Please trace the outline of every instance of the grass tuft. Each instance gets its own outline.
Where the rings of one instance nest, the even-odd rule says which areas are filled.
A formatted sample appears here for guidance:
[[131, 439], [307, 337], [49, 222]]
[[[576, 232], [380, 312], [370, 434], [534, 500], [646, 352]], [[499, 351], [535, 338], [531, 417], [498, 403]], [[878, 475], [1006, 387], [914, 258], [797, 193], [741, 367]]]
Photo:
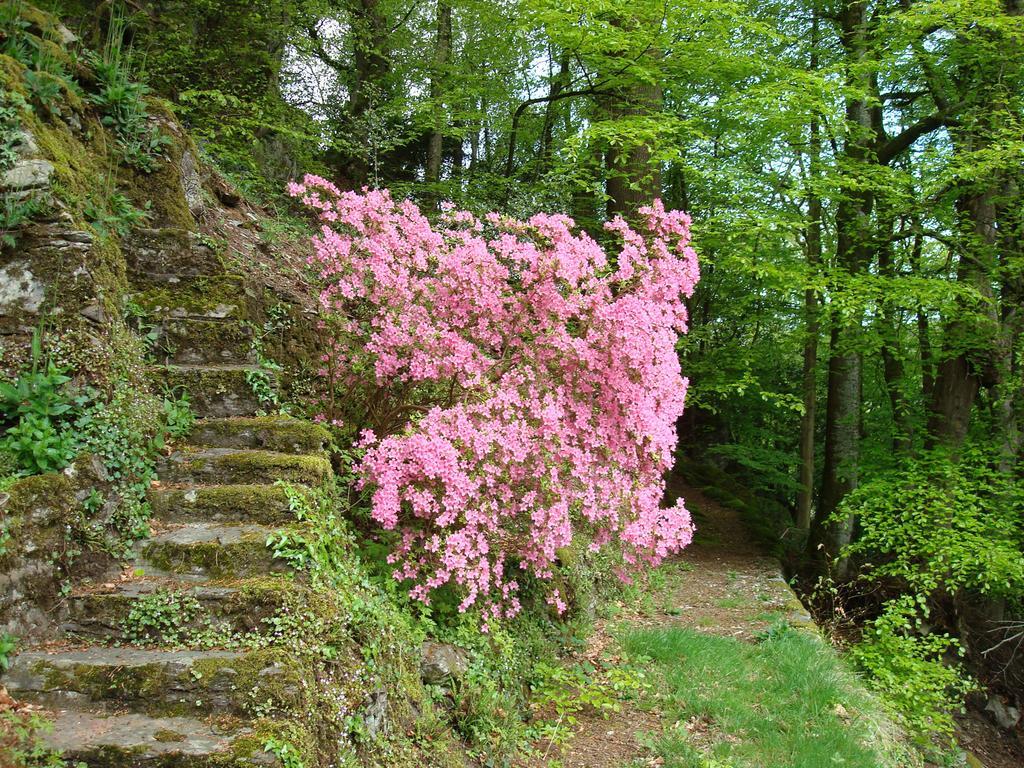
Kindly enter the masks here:
[[880, 768], [915, 765], [891, 729], [879, 706], [830, 647], [814, 635], [786, 628], [773, 628], [757, 645], [673, 627], [652, 629], [629, 629], [621, 639], [630, 657], [651, 659], [663, 678], [659, 704], [669, 725], [652, 745], [664, 760], [666, 768], [708, 768], [715, 765], [736, 768], [822, 768], [829, 765], [850, 768]]

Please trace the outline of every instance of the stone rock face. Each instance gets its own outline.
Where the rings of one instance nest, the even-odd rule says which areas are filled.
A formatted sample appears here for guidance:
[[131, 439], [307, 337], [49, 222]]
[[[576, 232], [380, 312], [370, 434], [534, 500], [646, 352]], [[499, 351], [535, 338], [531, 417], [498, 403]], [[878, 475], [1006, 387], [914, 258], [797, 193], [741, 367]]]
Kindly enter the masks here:
[[22, 313], [35, 314], [43, 304], [45, 297], [45, 285], [32, 273], [30, 263], [26, 260], [19, 259], [0, 267], [0, 316], [12, 315]]
[[465, 651], [453, 645], [428, 641], [422, 644], [420, 671], [423, 682], [429, 684], [439, 684], [454, 678], [458, 678], [465, 674], [468, 667], [468, 661]]
[[53, 164], [44, 159], [29, 159], [20, 161], [3, 174], [2, 185], [5, 191], [18, 195], [32, 191], [48, 189], [54, 169]]
[[187, 149], [183, 153], [179, 165], [182, 189], [185, 199], [191, 213], [195, 216], [201, 213], [205, 205], [203, 193], [203, 181], [198, 169], [198, 165], [191, 151]]
[[62, 472], [28, 477], [14, 484], [4, 499], [0, 499], [0, 517], [4, 522], [9, 539], [0, 554], [0, 632], [8, 632], [25, 640], [50, 639], [56, 635], [60, 619], [59, 612], [55, 610], [60, 601], [60, 582], [65, 576], [61, 570], [60, 558], [54, 555], [67, 549], [66, 530], [68, 522], [76, 512], [84, 489], [102, 486], [102, 479], [95, 474], [91, 455], [84, 455]]
[[994, 695], [989, 697], [988, 701], [985, 707], [985, 711], [989, 712], [996, 724], [1002, 728], [1008, 730], [1014, 729], [1021, 720], [1021, 713], [1018, 708], [1005, 703], [997, 696]]
[[388, 723], [387, 719], [388, 697], [386, 691], [380, 690], [369, 693], [369, 701], [362, 711], [363, 720], [368, 736], [373, 738], [382, 733], [386, 733]]

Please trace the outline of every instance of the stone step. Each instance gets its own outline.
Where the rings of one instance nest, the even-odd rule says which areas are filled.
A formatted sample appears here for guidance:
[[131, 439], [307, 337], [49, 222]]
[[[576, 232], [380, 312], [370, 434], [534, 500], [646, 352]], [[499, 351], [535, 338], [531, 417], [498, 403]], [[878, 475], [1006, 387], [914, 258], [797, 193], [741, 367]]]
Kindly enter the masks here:
[[231, 320], [183, 319], [172, 318], [163, 321], [158, 327], [159, 336], [155, 351], [164, 362], [176, 365], [201, 365], [205, 364], [222, 365], [251, 365], [255, 363], [255, 355], [252, 346], [252, 330], [247, 326]]
[[285, 490], [277, 486], [261, 484], [199, 486], [188, 488], [152, 488], [149, 494], [154, 519], [167, 523], [216, 523], [239, 522], [272, 526], [286, 523], [294, 520]]
[[147, 280], [157, 285], [146, 285], [137, 278], [134, 282], [131, 300], [151, 321], [161, 321], [166, 319], [235, 320], [245, 319], [249, 314], [248, 306], [250, 301], [243, 278], [239, 276], [224, 275], [220, 276], [202, 276], [180, 280]]
[[192, 579], [210, 579], [245, 578], [287, 569], [287, 564], [274, 556], [266, 544], [268, 537], [275, 529], [257, 525], [226, 525], [214, 523], [197, 523], [184, 525], [160, 533], [138, 545], [136, 567], [151, 575], [171, 575]]
[[321, 452], [330, 440], [330, 434], [322, 427], [316, 424], [287, 416], [264, 416], [266, 417], [210, 419], [198, 421], [188, 438], [189, 443], [199, 446], [246, 449], [257, 449], [296, 454]]
[[[177, 644], [194, 631], [222, 634], [247, 633], [263, 629], [266, 620], [282, 612], [289, 602], [305, 600], [308, 587], [289, 573], [242, 580], [192, 582], [148, 576], [92, 589], [80, 589], [68, 596], [66, 616], [61, 628], [75, 636], [119, 642], [142, 639]], [[167, 623], [150, 622], [143, 628], [137, 619], [152, 616], [167, 616]]]
[[157, 461], [156, 474], [162, 483], [171, 485], [254, 484], [269, 484], [278, 481], [318, 486], [329, 478], [332, 470], [330, 462], [324, 454], [299, 455], [273, 451], [226, 448], [197, 448], [187, 447]]
[[135, 229], [122, 245], [130, 276], [151, 281], [156, 275], [173, 275], [183, 279], [201, 276], [219, 276], [227, 273], [220, 254], [186, 230], [170, 228], [150, 229]]
[[258, 738], [251, 726], [206, 721], [190, 717], [152, 717], [137, 713], [112, 714], [80, 708], [69, 708], [56, 711], [52, 716], [53, 730], [43, 738], [47, 745], [60, 752], [69, 766], [81, 762], [90, 768], [176, 768], [182, 766], [193, 768], [217, 768], [249, 766], [263, 766], [268, 768], [282, 764], [277, 758], [264, 750], [265, 739]]
[[173, 365], [161, 366], [159, 372], [167, 385], [173, 389], [182, 388], [188, 392], [193, 411], [200, 417], [213, 418], [255, 415], [261, 408], [261, 404], [255, 393], [248, 377], [267, 375], [274, 386], [274, 376], [253, 365], [226, 365]]
[[47, 651], [28, 651], [17, 654], [4, 678], [5, 687], [16, 699], [57, 708], [78, 706], [83, 702], [105, 708], [128, 708], [154, 716], [199, 715], [210, 713], [244, 715], [253, 701], [259, 701], [264, 713], [291, 711], [303, 707], [308, 684], [292, 654], [279, 648], [240, 652], [101, 647], [93, 647], [80, 650]]

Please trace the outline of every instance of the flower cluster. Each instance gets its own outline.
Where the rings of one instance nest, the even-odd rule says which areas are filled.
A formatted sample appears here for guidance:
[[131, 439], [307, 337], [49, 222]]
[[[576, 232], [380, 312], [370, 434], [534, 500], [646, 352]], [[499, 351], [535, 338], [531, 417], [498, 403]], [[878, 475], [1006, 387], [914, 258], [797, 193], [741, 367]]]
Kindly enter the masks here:
[[[446, 209], [435, 229], [411, 201], [395, 202], [387, 191], [341, 192], [325, 179], [309, 176], [288, 188], [322, 220], [311, 261], [322, 281], [321, 306], [335, 332], [331, 352], [333, 367], [359, 372], [381, 391], [400, 392], [406, 400], [400, 421], [362, 433], [361, 481], [372, 491], [372, 516], [382, 527], [400, 531], [400, 543], [391, 556], [398, 578], [411, 580], [414, 596], [428, 603], [434, 589], [452, 583], [462, 588], [462, 609], [478, 604], [488, 617], [509, 617], [519, 611], [518, 581], [524, 573], [550, 579], [559, 551], [584, 531], [593, 550], [616, 543], [632, 565], [654, 564], [690, 543], [694, 527], [682, 502], [663, 509], [664, 473], [671, 467], [686, 388], [674, 346], [688, 325], [683, 296], [690, 296], [699, 277], [696, 255], [689, 245], [689, 218], [656, 202], [640, 211], [640, 232], [618, 218], [606, 226], [620, 247], [612, 260], [590, 236], [574, 232], [571, 218], [539, 214], [525, 222]], [[564, 611], [563, 597], [553, 591], [548, 602]]]

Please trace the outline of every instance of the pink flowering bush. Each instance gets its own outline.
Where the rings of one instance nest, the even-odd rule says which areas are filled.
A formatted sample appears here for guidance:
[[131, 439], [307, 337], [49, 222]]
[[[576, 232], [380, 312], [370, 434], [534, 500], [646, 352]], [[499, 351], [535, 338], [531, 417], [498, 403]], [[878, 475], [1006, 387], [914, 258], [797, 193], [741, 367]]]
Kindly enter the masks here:
[[[686, 213], [665, 210], [660, 201], [639, 211], [645, 225], [637, 232], [620, 218], [605, 225], [621, 244], [613, 260], [566, 216], [541, 214], [522, 222], [490, 214], [482, 221], [467, 212], [447, 210], [435, 229], [410, 201], [396, 202], [387, 191], [343, 192], [321, 178], [309, 176], [288, 188], [322, 220], [311, 262], [323, 283], [320, 302], [331, 337], [324, 373], [361, 393], [365, 403], [360, 444], [366, 451], [357, 470], [372, 499], [372, 518], [401, 535], [391, 558], [398, 578], [411, 580], [413, 596], [425, 602], [443, 584], [459, 586], [463, 610], [478, 604], [488, 618], [510, 617], [521, 609], [517, 594], [523, 573], [550, 579], [559, 552], [582, 532], [594, 551], [614, 543], [632, 565], [655, 564], [690, 543], [694, 527], [682, 502], [663, 509], [664, 473], [671, 467], [686, 390], [674, 345], [688, 325], [683, 297], [691, 295], [699, 274]], [[547, 601], [564, 611], [564, 596], [552, 590]]]

